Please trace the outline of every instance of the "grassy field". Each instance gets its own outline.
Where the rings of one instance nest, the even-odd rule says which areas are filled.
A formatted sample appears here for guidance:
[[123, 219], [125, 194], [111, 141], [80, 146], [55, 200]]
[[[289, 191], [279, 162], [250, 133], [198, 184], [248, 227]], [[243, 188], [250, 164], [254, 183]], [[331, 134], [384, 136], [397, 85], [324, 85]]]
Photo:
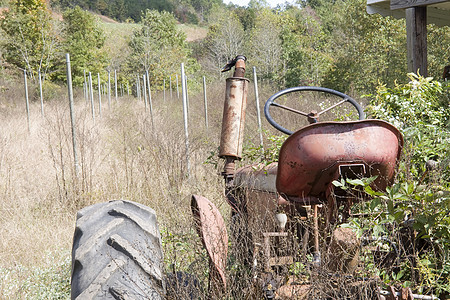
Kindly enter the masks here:
[[[190, 95], [190, 123], [189, 127], [191, 172], [188, 177], [185, 160], [185, 144], [181, 100], [176, 98], [176, 93], [164, 103], [161, 94], [154, 95], [154, 130], [152, 129], [150, 115], [144, 108], [144, 104], [132, 96], [122, 97], [109, 108], [104, 95], [102, 116], [96, 115], [95, 124], [81, 90], [76, 92], [76, 122], [81, 172], [77, 178], [74, 173], [68, 101], [63, 88], [58, 96], [45, 102], [45, 117], [40, 115], [40, 104], [34, 92], [31, 92], [30, 129], [28, 133], [23, 90], [20, 81], [15, 82], [2, 80], [0, 84], [4, 89], [0, 100], [2, 125], [0, 129], [0, 191], [2, 198], [0, 206], [0, 299], [63, 299], [69, 297], [70, 283], [70, 251], [77, 210], [90, 204], [116, 199], [126, 199], [139, 202], [154, 208], [157, 212], [163, 237], [165, 258], [169, 265], [174, 264], [180, 269], [186, 268], [204, 255], [194, 229], [190, 212], [190, 196], [194, 193], [203, 195], [216, 203], [226, 217], [229, 209], [223, 197], [223, 184], [220, 176], [221, 166], [216, 164], [224, 94], [224, 83], [211, 84], [208, 88], [209, 116], [209, 129], [205, 128], [202, 92]], [[248, 141], [257, 140], [255, 106], [249, 104], [248, 123]], [[208, 265], [204, 256], [202, 262], [197, 267], [204, 268]], [[206, 163], [211, 156], [212, 162]]]
[[[68, 102], [65, 87], [61, 87], [52, 99], [45, 99], [45, 116], [41, 116], [36, 87], [31, 84], [30, 130], [28, 131], [23, 88], [19, 78], [7, 81], [3, 76], [0, 80], [0, 115], [2, 122], [0, 129], [0, 192], [2, 199], [0, 203], [0, 299], [70, 299], [71, 248], [77, 210], [92, 204], [117, 199], [128, 199], [152, 207], [156, 211], [162, 238], [166, 271], [179, 270], [195, 274], [201, 283], [205, 293], [208, 280], [208, 259], [195, 230], [190, 207], [191, 194], [198, 194], [206, 197], [216, 204], [228, 224], [230, 209], [224, 198], [223, 180], [220, 174], [224, 163], [217, 158], [225, 88], [224, 79], [207, 85], [209, 128], [204, 123], [203, 92], [192, 90], [189, 95], [189, 119], [190, 171], [189, 176], [186, 168], [185, 141], [181, 100], [167, 92], [165, 102], [161, 92], [153, 93], [153, 127], [150, 113], [145, 108], [144, 103], [133, 96], [120, 97], [109, 106], [104, 95], [100, 117], [95, 93], [96, 118], [94, 123], [90, 107], [84, 98], [82, 90], [76, 90], [75, 101], [77, 137], [80, 172], [77, 177], [74, 172]], [[245, 138], [246, 157], [239, 165], [247, 164], [249, 157], [258, 160], [261, 153], [255, 145], [259, 142], [253, 88], [250, 83]], [[252, 294], [250, 276], [243, 279], [239, 264], [229, 260], [229, 299], [238, 299], [239, 295]], [[326, 107], [330, 104], [311, 97], [302, 98], [293, 96], [280, 99], [281, 103], [306, 111]], [[298, 117], [274, 114], [275, 118], [292, 130], [306, 124], [297, 122]], [[277, 90], [262, 82], [260, 86], [260, 106]], [[264, 139], [266, 150], [269, 145], [267, 138], [276, 132], [263, 120]], [[301, 264], [296, 264], [290, 271], [301, 279], [307, 269]], [[338, 119], [355, 118], [349, 106]], [[329, 281], [325, 275], [315, 288], [328, 287]], [[199, 86], [191, 79], [192, 86]], [[339, 116], [330, 116], [333, 120]]]
[[[129, 50], [128, 48], [128, 44], [132, 35], [132, 32], [140, 27], [140, 24], [130, 23], [122, 23], [116, 22], [110, 19], [106, 19], [102, 16], [99, 16], [99, 24], [104, 31], [107, 38], [106, 37], [104, 48], [109, 55], [111, 59], [116, 64], [120, 64], [126, 56]], [[177, 28], [186, 34], [186, 38], [187, 42], [194, 42], [202, 39], [206, 37], [208, 29], [207, 28], [194, 25], [178, 24]]]
[[[205, 127], [204, 120], [203, 96], [201, 91], [190, 92], [190, 123], [189, 128], [191, 173], [187, 175], [181, 100], [176, 98], [176, 91], [164, 104], [162, 94], [153, 94], [154, 116], [154, 128], [152, 128], [149, 112], [144, 110], [144, 104], [132, 96], [121, 97], [109, 107], [104, 95], [102, 116], [97, 115], [94, 123], [81, 89], [75, 92], [77, 139], [81, 171], [77, 177], [74, 172], [69, 113], [66, 87], [53, 89], [51, 98], [45, 98], [44, 116], [41, 116], [37, 87], [29, 82], [30, 102], [30, 130], [28, 131], [22, 78], [13, 72], [0, 75], [0, 112], [2, 123], [0, 130], [0, 265], [0, 299], [70, 299], [71, 246], [77, 210], [94, 203], [118, 199], [127, 199], [148, 205], [157, 211], [164, 242], [166, 261], [180, 269], [186, 268], [198, 259], [200, 243], [193, 227], [190, 209], [190, 196], [194, 193], [203, 195], [214, 201], [227, 216], [228, 208], [224, 200], [220, 166], [214, 165], [218, 160], [216, 156], [219, 138], [224, 94], [224, 82], [208, 86], [209, 118], [209, 129]], [[105, 48], [115, 60], [125, 57], [124, 53], [131, 32], [140, 25], [114, 22], [102, 19], [100, 23], [107, 37]], [[206, 35], [203, 28], [181, 26], [191, 40], [196, 40]], [[192, 241], [196, 241], [198, 248], [192, 247]], [[197, 87], [202, 83], [191, 82]], [[257, 122], [253, 116], [253, 127]], [[203, 268], [208, 264], [197, 266]]]

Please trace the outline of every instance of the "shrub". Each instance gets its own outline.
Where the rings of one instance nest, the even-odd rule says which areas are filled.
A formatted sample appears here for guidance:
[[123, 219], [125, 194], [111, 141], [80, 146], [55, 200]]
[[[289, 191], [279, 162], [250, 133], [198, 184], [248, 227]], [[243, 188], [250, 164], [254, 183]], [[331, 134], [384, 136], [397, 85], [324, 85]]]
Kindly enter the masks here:
[[387, 285], [412, 286], [418, 293], [431, 293], [446, 297], [450, 292], [450, 218], [447, 213], [450, 202], [449, 164], [450, 160], [450, 112], [448, 111], [449, 87], [436, 81], [413, 74], [409, 74], [410, 82], [390, 89], [383, 86], [378, 87], [376, 94], [372, 96], [368, 110], [372, 116], [390, 121], [401, 130], [405, 138], [405, 144], [397, 182], [383, 193], [373, 191], [366, 182], [360, 180], [335, 182], [334, 185], [345, 189], [361, 185], [372, 200], [354, 206], [369, 217], [352, 219], [345, 225], [357, 230], [361, 236], [365, 235], [390, 240], [399, 247], [399, 261], [389, 269], [372, 268], [373, 272], [380, 276]]

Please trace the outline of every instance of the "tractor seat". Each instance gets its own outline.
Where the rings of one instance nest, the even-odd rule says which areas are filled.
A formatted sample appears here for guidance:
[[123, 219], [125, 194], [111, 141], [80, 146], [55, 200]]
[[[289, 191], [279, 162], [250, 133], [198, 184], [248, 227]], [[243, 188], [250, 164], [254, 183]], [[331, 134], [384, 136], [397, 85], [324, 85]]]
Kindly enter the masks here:
[[346, 122], [320, 122], [306, 126], [295, 132], [285, 142], [280, 149], [276, 180], [276, 188], [279, 193], [286, 196], [290, 199], [304, 199], [310, 197], [323, 198], [332, 186], [332, 181], [341, 177], [369, 177], [377, 175], [377, 178], [371, 185], [374, 190], [385, 190], [387, 186], [391, 185], [397, 169], [403, 142], [403, 138], [399, 130], [389, 123], [379, 120], [361, 120]]

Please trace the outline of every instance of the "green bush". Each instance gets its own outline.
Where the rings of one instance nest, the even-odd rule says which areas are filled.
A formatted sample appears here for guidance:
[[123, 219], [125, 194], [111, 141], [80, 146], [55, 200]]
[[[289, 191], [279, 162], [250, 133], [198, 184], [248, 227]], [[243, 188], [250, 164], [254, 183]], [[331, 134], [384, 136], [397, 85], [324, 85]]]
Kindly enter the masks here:
[[[389, 269], [379, 268], [369, 264], [367, 269], [379, 276], [388, 285], [408, 286], [418, 293], [439, 295], [444, 298], [450, 294], [450, 219], [448, 213], [450, 202], [449, 164], [450, 160], [450, 116], [448, 99], [449, 87], [429, 78], [409, 74], [410, 82], [390, 89], [380, 86], [372, 97], [368, 111], [374, 117], [389, 121], [399, 128], [405, 137], [405, 143], [398, 176], [395, 184], [384, 192], [375, 192], [369, 187], [370, 180], [349, 180], [335, 181], [333, 185], [345, 189], [353, 188], [357, 186], [370, 196], [370, 201], [361, 203], [352, 208], [366, 214], [368, 218], [353, 218], [345, 225], [357, 230], [360, 236], [369, 235], [378, 239], [383, 238], [393, 241], [399, 248], [400, 257], [396, 265]], [[436, 161], [431, 164], [429, 160]]]
[[444, 173], [443, 181], [449, 182], [450, 131], [450, 117], [449, 102], [450, 86], [441, 84], [430, 77], [426, 78], [412, 73], [408, 75], [411, 80], [408, 84], [397, 85], [393, 88], [387, 88], [383, 85], [379, 86], [376, 93], [372, 98], [368, 107], [368, 113], [374, 117], [388, 121], [398, 128], [404, 136], [406, 142], [403, 150], [404, 158], [411, 162], [409, 168], [402, 171], [408, 172], [407, 177], [414, 176], [416, 179], [421, 176], [425, 170], [425, 162], [431, 159], [441, 162], [440, 167]]
[[[63, 93], [63, 87], [57, 84], [53, 83], [49, 81], [44, 81], [42, 85], [43, 99], [45, 101], [53, 100], [55, 99], [59, 99], [60, 97]], [[39, 89], [37, 86], [37, 90], [36, 94], [39, 98]]]

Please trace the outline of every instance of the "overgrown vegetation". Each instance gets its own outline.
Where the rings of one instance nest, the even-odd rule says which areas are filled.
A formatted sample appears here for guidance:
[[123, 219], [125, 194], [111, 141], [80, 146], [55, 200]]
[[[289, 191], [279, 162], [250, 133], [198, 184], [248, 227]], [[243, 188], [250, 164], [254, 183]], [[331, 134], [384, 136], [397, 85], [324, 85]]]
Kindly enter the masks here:
[[390, 268], [380, 268], [369, 263], [368, 270], [382, 279], [385, 284], [410, 287], [423, 294], [450, 295], [450, 219], [448, 215], [450, 204], [450, 187], [449, 183], [450, 147], [450, 116], [448, 111], [450, 90], [448, 85], [436, 81], [409, 73], [410, 83], [398, 85], [390, 89], [383, 86], [379, 87], [376, 94], [372, 96], [369, 112], [375, 117], [389, 121], [397, 126], [404, 134], [405, 142], [397, 182], [384, 193], [372, 191], [367, 181], [336, 182], [335, 185], [341, 188], [350, 188], [361, 185], [371, 200], [355, 207], [355, 212], [363, 213], [369, 217], [352, 219], [347, 226], [355, 229], [363, 237], [374, 236], [377, 241], [390, 240], [398, 247], [398, 256]]
[[115, 19], [119, 21], [140, 21], [142, 16], [142, 11], [149, 10], [153, 10], [161, 12], [164, 11], [175, 14], [182, 23], [188, 22], [194, 24], [201, 22], [207, 17], [214, 6], [225, 6], [222, 1], [218, 0], [156, 0], [152, 1], [134, 0], [129, 1], [119, 0], [104, 0], [100, 1], [86, 0], [66, 1], [68, 0], [51, 0], [50, 3], [56, 8], [63, 9], [71, 8], [78, 6], [83, 9], [92, 11]]
[[[109, 10], [109, 15], [121, 20], [131, 17], [142, 22], [138, 24], [102, 24], [83, 9], [92, 8], [89, 0], [64, 11], [62, 22], [51, 18], [44, 1], [12, 1], [0, 17], [1, 34], [0, 99], [2, 122], [0, 134], [0, 295], [15, 298], [64, 298], [68, 296], [69, 252], [76, 210], [84, 206], [101, 201], [124, 198], [143, 203], [157, 210], [163, 238], [166, 265], [168, 271], [188, 271], [195, 274], [203, 285], [203, 297], [207, 295], [207, 258], [192, 226], [189, 204], [191, 194], [199, 193], [214, 201], [225, 217], [229, 215], [229, 207], [222, 196], [221, 162], [214, 158], [223, 104], [223, 80], [216, 81], [219, 69], [235, 54], [247, 54], [249, 71], [254, 65], [258, 71], [262, 99], [285, 87], [307, 84], [323, 85], [356, 95], [369, 94], [368, 112], [374, 117], [391, 122], [401, 130], [406, 141], [396, 183], [384, 193], [371, 191], [367, 181], [346, 181], [335, 183], [342, 188], [363, 190], [372, 199], [354, 207], [355, 211], [369, 216], [351, 220], [347, 225], [363, 236], [371, 235], [394, 241], [406, 259], [396, 261], [389, 269], [381, 269], [368, 260], [365, 274], [379, 276], [385, 285], [410, 286], [418, 293], [448, 295], [450, 288], [450, 220], [448, 214], [450, 203], [450, 139], [449, 84], [406, 73], [404, 21], [367, 15], [364, 8], [365, 1], [302, 1], [300, 5], [271, 9], [261, 1], [251, 1], [249, 7], [226, 7], [216, 1], [181, 1], [174, 14], [149, 10], [142, 14], [133, 10], [133, 15], [116, 15], [124, 5], [132, 6], [137, 3], [97, 1], [95, 11]], [[76, 94], [76, 113], [81, 166], [79, 177], [73, 170], [66, 87], [60, 84], [64, 79], [64, 52], [71, 52], [74, 84], [82, 86], [84, 71], [100, 74], [103, 85], [106, 81], [106, 71], [119, 70], [119, 83], [131, 83], [146, 70], [150, 72], [152, 88], [163, 89], [162, 82], [172, 80], [173, 97], [163, 104], [161, 91], [154, 90], [155, 112], [154, 129], [143, 104], [131, 96], [122, 97], [93, 124], [80, 89]], [[180, 61], [187, 64], [190, 92], [191, 144], [193, 176], [186, 176], [180, 101], [176, 98], [175, 79]], [[40, 118], [38, 104], [32, 103], [31, 133], [26, 133], [21, 72], [24, 68], [34, 80], [40, 70], [44, 75], [45, 118]], [[449, 64], [450, 30], [429, 25], [429, 73], [439, 79], [444, 66]], [[275, 161], [284, 137], [269, 129], [265, 133], [265, 147], [248, 146], [246, 159], [266, 163]], [[252, 278], [233, 256], [230, 270], [230, 298], [238, 292], [252, 292], [246, 281]], [[206, 39], [189, 43], [176, 26], [176, 19], [209, 26]], [[210, 124], [207, 131], [199, 120], [203, 112], [201, 95], [197, 94], [203, 74], [207, 74]], [[254, 107], [248, 111], [246, 141], [253, 146], [258, 139]], [[289, 270], [303, 280], [309, 279], [309, 265], [313, 259], [310, 255]], [[32, 85], [31, 99], [38, 99], [36, 81]], [[120, 25], [121, 37], [114, 39]], [[286, 119], [297, 129], [299, 123]], [[64, 1], [58, 1], [61, 8], [66, 8]]]

